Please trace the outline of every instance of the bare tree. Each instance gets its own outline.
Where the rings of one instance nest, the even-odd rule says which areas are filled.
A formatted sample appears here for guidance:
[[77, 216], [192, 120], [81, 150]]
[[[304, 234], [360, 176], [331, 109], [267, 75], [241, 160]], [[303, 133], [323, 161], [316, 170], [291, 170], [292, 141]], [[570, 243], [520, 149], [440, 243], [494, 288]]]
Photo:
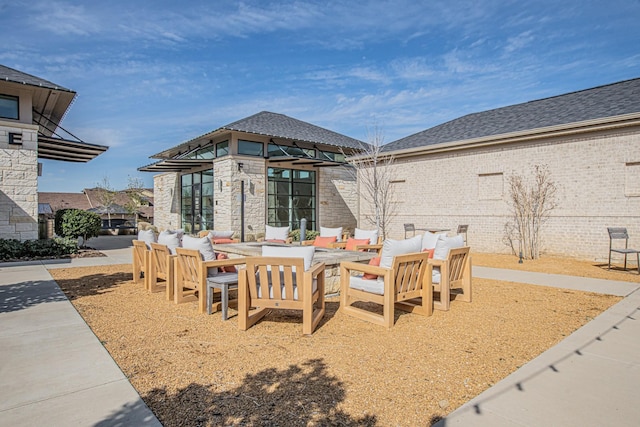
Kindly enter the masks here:
[[368, 130], [367, 139], [369, 144], [360, 146], [360, 153], [347, 159], [354, 168], [358, 186], [359, 196], [370, 204], [372, 208], [372, 213], [364, 213], [364, 218], [376, 228], [381, 236], [385, 239], [391, 221], [395, 213], [395, 206], [393, 198], [392, 183], [394, 157], [383, 152], [384, 136], [382, 132], [378, 127]]
[[514, 239], [519, 241], [518, 245], [523, 257], [529, 259], [536, 259], [540, 257], [541, 235], [542, 227], [549, 217], [552, 210], [557, 206], [556, 197], [556, 186], [546, 165], [542, 166], [536, 165], [534, 169], [534, 179], [530, 184], [522, 175], [512, 175], [508, 178], [509, 200], [513, 221], [505, 223], [505, 241], [515, 253]]
[[97, 196], [98, 200], [106, 210], [108, 218], [108, 223], [110, 229], [111, 227], [111, 215], [112, 207], [115, 202], [117, 196], [117, 192], [110, 186], [109, 178], [105, 175], [102, 180], [98, 183], [96, 185], [98, 192]]
[[133, 177], [129, 176], [128, 181], [127, 189], [125, 191], [128, 197], [128, 200], [124, 208], [131, 214], [135, 215], [135, 222], [137, 226], [138, 220], [138, 214], [141, 206], [143, 206], [147, 201], [143, 193], [144, 185], [143, 180], [137, 177]]

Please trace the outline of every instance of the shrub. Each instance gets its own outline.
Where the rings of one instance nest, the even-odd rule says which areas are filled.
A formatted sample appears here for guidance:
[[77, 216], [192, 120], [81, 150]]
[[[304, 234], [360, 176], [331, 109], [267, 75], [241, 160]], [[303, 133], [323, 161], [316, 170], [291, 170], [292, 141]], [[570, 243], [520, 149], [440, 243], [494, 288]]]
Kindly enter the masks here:
[[7, 260], [29, 258], [44, 258], [59, 257], [78, 252], [77, 242], [72, 239], [55, 238], [48, 240], [30, 240], [22, 242], [15, 239], [0, 239], [0, 260]]
[[[312, 240], [320, 234], [318, 231], [310, 230], [306, 230], [305, 237], [306, 240]], [[300, 241], [300, 229], [295, 229], [297, 230], [293, 230], [289, 233], [289, 237], [290, 237], [295, 241]]]
[[73, 238], [83, 237], [83, 244], [86, 244], [86, 242], [89, 238], [98, 236], [101, 229], [101, 219], [98, 214], [76, 209], [71, 209], [66, 211], [62, 217], [62, 237]]
[[60, 209], [56, 211], [54, 218], [54, 231], [57, 236], [63, 236], [63, 217], [65, 213], [72, 209]]

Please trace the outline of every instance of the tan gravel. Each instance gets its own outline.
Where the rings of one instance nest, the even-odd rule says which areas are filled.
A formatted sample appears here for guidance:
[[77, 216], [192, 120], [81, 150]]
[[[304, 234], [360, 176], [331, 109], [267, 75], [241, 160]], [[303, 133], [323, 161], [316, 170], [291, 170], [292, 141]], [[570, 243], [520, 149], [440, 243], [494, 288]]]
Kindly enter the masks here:
[[404, 313], [398, 314], [395, 326], [389, 330], [338, 313], [338, 299], [328, 300], [326, 317], [312, 337], [301, 336], [301, 317], [295, 312], [274, 312], [246, 332], [238, 330], [235, 310], [230, 310], [231, 318], [223, 323], [219, 312], [210, 316], [198, 314], [195, 303], [178, 305], [165, 301], [161, 293], [150, 294], [132, 281], [130, 265], [58, 269], [49, 271], [164, 426], [275, 425], [292, 426], [359, 425], [400, 426], [427, 425], [441, 418], [547, 349], [618, 301], [619, 297], [474, 278], [473, 303], [453, 302], [450, 312], [437, 311], [429, 318]]

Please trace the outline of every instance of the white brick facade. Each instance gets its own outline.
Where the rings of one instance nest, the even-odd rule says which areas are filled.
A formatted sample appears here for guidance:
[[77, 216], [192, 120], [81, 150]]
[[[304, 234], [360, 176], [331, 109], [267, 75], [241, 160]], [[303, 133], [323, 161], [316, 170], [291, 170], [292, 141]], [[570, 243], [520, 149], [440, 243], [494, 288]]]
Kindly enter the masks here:
[[[37, 173], [38, 169], [37, 152], [37, 127], [32, 125], [0, 122], [0, 239], [9, 239], [30, 240], [38, 238]], [[22, 134], [22, 145], [9, 145], [9, 133]]]
[[630, 127], [615, 130], [586, 133], [580, 135], [548, 138], [530, 142], [522, 142], [419, 155], [397, 159], [394, 168], [394, 191], [397, 202], [397, 214], [393, 219], [390, 230], [390, 237], [404, 237], [403, 223], [413, 223], [418, 227], [445, 227], [454, 231], [459, 224], [469, 224], [468, 239], [473, 250], [485, 252], [506, 252], [510, 249], [503, 243], [504, 225], [510, 218], [509, 213], [507, 179], [513, 174], [532, 176], [534, 165], [547, 165], [557, 188], [557, 207], [542, 232], [544, 253], [557, 254], [595, 261], [607, 260], [609, 243], [606, 226], [626, 226], [631, 236], [629, 247], [640, 247], [640, 127]]

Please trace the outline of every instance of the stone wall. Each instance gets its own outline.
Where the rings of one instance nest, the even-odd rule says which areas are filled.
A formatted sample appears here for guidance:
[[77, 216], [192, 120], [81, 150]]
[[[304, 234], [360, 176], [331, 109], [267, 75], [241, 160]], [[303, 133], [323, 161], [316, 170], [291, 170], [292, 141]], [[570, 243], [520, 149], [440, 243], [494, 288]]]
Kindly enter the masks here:
[[[38, 166], [37, 155], [37, 126], [0, 122], [0, 238], [7, 239], [31, 240], [38, 238], [38, 212], [37, 189]], [[22, 135], [22, 145], [9, 145], [9, 133], [17, 133]]]
[[358, 199], [355, 170], [347, 166], [332, 167], [320, 168], [317, 176], [318, 184], [318, 225], [325, 227], [343, 227], [343, 229], [353, 231], [357, 225], [358, 209]]
[[174, 229], [181, 228], [180, 201], [180, 183], [179, 174], [171, 172], [159, 174], [154, 176], [154, 224], [159, 230], [168, 229]]
[[[459, 224], [469, 224], [468, 241], [473, 250], [487, 252], [510, 252], [503, 240], [505, 223], [510, 219], [508, 200], [508, 178], [515, 174], [531, 177], [535, 165], [547, 165], [557, 188], [557, 206], [543, 229], [543, 253], [556, 254], [597, 261], [607, 260], [609, 241], [606, 228], [612, 226], [627, 227], [631, 236], [629, 247], [640, 247], [640, 131], [637, 127], [605, 132], [594, 132], [577, 136], [540, 139], [534, 142], [524, 142], [418, 156], [408, 159], [397, 159], [394, 168], [394, 193], [397, 203], [397, 213], [391, 224], [390, 237], [404, 237], [403, 223], [414, 223], [416, 227], [443, 227], [455, 230]], [[365, 210], [367, 201], [360, 200]]]

